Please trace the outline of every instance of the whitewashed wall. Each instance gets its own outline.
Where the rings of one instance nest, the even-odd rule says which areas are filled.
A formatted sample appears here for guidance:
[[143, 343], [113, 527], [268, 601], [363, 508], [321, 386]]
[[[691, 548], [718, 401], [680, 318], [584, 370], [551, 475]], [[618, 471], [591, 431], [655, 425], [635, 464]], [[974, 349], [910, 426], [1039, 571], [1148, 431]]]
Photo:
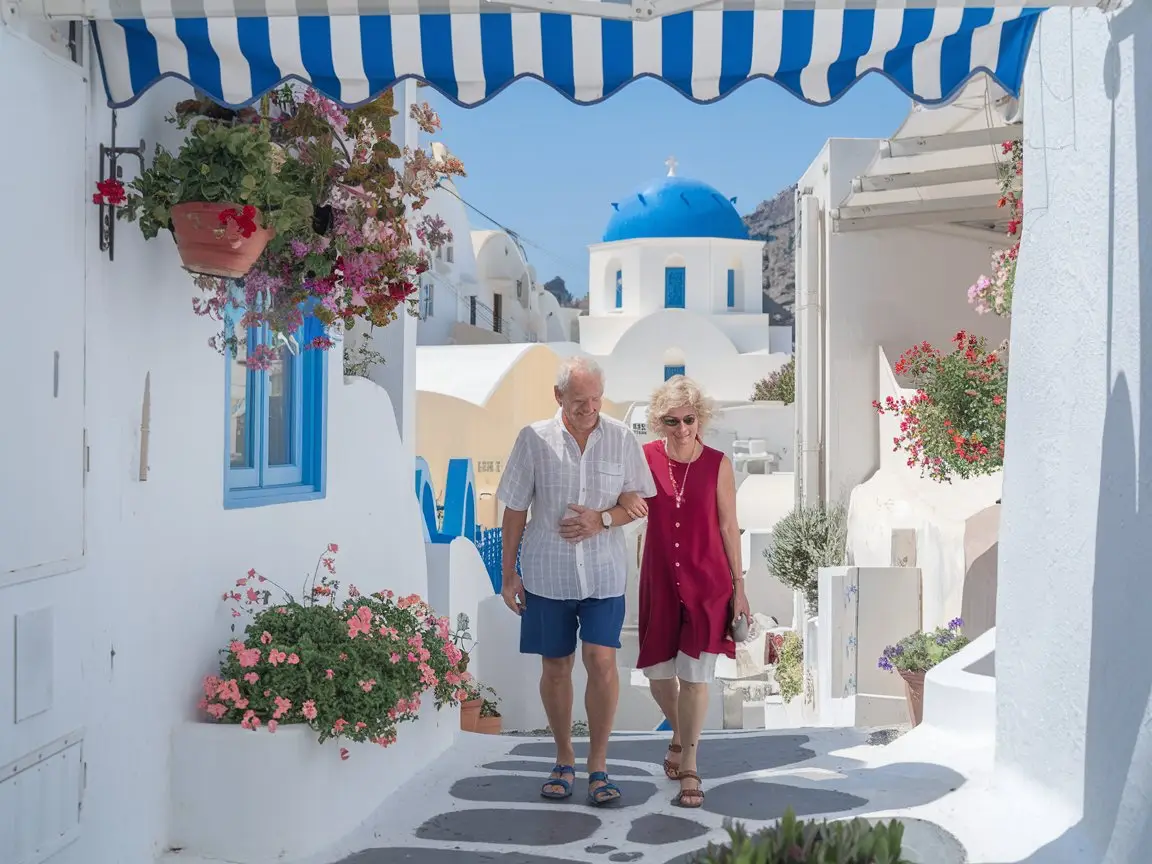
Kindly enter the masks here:
[[[882, 346], [893, 362], [908, 348], [925, 340], [948, 351], [951, 337], [961, 328], [989, 338], [994, 345], [1007, 336], [1007, 322], [992, 315], [978, 316], [967, 301], [966, 289], [983, 273], [989, 272], [990, 243], [911, 228], [833, 233], [830, 219], [825, 220], [824, 274], [826, 295], [823, 308], [824, 388], [823, 392], [825, 491], [829, 499], [844, 498], [877, 469], [877, 442], [872, 401], [878, 394], [874, 351]], [[877, 141], [831, 139], [800, 181], [800, 187], [811, 186], [825, 212], [838, 206], [850, 191], [852, 178], [862, 174], [876, 153]]]
[[[89, 431], [90, 467], [83, 496], [85, 557], [71, 573], [0, 586], [0, 645], [13, 646], [15, 620], [44, 609], [32, 639], [16, 649], [35, 662], [18, 683], [11, 662], [0, 663], [0, 766], [68, 734], [82, 735], [87, 781], [79, 838], [53, 862], [148, 862], [167, 845], [169, 747], [173, 725], [195, 716], [200, 678], [215, 669], [231, 623], [219, 594], [251, 566], [297, 586], [328, 542], [340, 542], [339, 575], [363, 588], [426, 592], [427, 582], [419, 515], [413, 501], [412, 462], [402, 454], [391, 403], [383, 390], [362, 379], [345, 386], [338, 351], [329, 362], [327, 498], [319, 501], [228, 511], [222, 509], [224, 360], [205, 345], [214, 325], [191, 314], [192, 285], [166, 235], [145, 245], [134, 225], [119, 224], [114, 264], [97, 250], [96, 209], [91, 203], [99, 143], [108, 141], [110, 115], [96, 75], [87, 79], [0, 28], [0, 69], [5, 79], [22, 81], [0, 99], [34, 136], [44, 170], [7, 172], [3, 181], [6, 198], [37, 205], [5, 208], [0, 249], [7, 274], [0, 291], [14, 322], [4, 341], [3, 366], [24, 368], [28, 374], [4, 377], [2, 399], [19, 419], [0, 428], [4, 491], [0, 499], [0, 550], [22, 535], [32, 558], [56, 555], [59, 537], [76, 542], [72, 527], [28, 520], [53, 492], [42, 467], [80, 483], [82, 421]], [[176, 142], [162, 115], [190, 90], [170, 81], [119, 115], [119, 141]], [[83, 421], [31, 396], [52, 386], [52, 351], [61, 350], [61, 399], [83, 393]], [[151, 374], [149, 479], [137, 480], [143, 387]], [[9, 166], [27, 158], [28, 137], [6, 136], [0, 150]], [[46, 710], [13, 724], [16, 687], [24, 700], [39, 698]], [[68, 436], [68, 448], [51, 450], [56, 433]], [[82, 344], [87, 367], [82, 379], [78, 355]], [[427, 746], [412, 759], [430, 757]]]
[[422, 212], [438, 215], [444, 219], [453, 236], [450, 262], [447, 248], [442, 248], [431, 270], [422, 278], [431, 284], [432, 302], [431, 315], [423, 316], [418, 325], [418, 345], [450, 345], [453, 327], [458, 322], [469, 322], [470, 296], [476, 295], [479, 301], [491, 307], [491, 287], [480, 283], [471, 238], [471, 226], [467, 210], [451, 180], [445, 178], [442, 187], [433, 189]]
[[1141, 647], [1152, 602], [1152, 309], [1152, 106], [1147, 87], [1152, 70], [1152, 5], [1133, 1], [1112, 17], [1093, 9], [1045, 13], [1033, 42], [1024, 86], [1026, 218], [1014, 305], [1006, 470], [1002, 516], [996, 664], [998, 710], [997, 763], [1003, 774], [1025, 778], [1083, 814], [1079, 826], [1035, 855], [1034, 861], [1144, 861], [1152, 844], [1152, 723], [1152, 667]]

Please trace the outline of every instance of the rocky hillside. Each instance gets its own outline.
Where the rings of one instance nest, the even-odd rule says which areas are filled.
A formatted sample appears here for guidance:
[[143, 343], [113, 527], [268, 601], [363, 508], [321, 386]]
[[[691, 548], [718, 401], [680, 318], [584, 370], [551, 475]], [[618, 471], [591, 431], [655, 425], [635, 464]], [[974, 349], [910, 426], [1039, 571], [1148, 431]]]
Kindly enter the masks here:
[[771, 314], [773, 324], [794, 325], [795, 276], [794, 255], [795, 221], [795, 195], [798, 188], [794, 185], [783, 190], [772, 199], [762, 202], [753, 212], [744, 218], [753, 236], [767, 241], [765, 246], [763, 260], [763, 311]]

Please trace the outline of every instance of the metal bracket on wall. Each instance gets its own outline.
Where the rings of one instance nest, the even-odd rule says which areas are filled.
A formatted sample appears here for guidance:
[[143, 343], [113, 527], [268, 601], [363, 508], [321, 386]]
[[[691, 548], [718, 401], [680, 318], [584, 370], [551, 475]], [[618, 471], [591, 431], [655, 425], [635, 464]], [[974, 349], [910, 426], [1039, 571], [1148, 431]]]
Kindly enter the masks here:
[[[111, 139], [109, 145], [100, 144], [99, 153], [100, 162], [98, 180], [113, 179], [122, 180], [123, 168], [119, 163], [120, 158], [126, 156], [134, 156], [139, 160], [141, 172], [144, 168], [144, 157], [145, 141], [141, 139], [139, 145], [134, 147], [120, 147], [116, 145], [117, 113], [113, 109], [111, 123]], [[114, 246], [116, 215], [114, 206], [99, 200], [99, 247], [102, 252], [107, 251], [110, 262], [114, 260]]]

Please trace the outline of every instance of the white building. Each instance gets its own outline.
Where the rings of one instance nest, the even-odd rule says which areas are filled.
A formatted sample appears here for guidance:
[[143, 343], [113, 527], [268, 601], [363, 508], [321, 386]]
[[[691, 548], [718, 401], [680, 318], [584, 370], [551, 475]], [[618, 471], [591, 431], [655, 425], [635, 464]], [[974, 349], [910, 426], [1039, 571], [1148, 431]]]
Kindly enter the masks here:
[[[467, 204], [451, 178], [443, 178], [439, 187], [433, 190], [422, 212], [440, 215], [453, 235], [453, 241], [437, 250], [431, 269], [421, 277], [420, 320], [416, 331], [419, 345], [486, 344], [556, 341], [569, 341], [572, 330], [554, 297], [537, 282], [536, 273], [517, 239], [504, 230], [473, 230]], [[448, 152], [442, 142], [430, 144], [434, 157], [442, 157]]]
[[668, 159], [668, 176], [616, 204], [601, 243], [590, 245], [589, 314], [579, 318], [581, 347], [600, 362], [607, 374], [607, 396], [616, 401], [645, 401], [660, 383], [675, 374], [685, 374], [697, 381], [713, 398], [722, 403], [747, 402], [757, 381], [783, 366], [791, 352], [791, 327], [772, 327], [762, 309], [762, 242], [751, 238], [734, 202], [703, 182], [677, 176], [675, 159]]

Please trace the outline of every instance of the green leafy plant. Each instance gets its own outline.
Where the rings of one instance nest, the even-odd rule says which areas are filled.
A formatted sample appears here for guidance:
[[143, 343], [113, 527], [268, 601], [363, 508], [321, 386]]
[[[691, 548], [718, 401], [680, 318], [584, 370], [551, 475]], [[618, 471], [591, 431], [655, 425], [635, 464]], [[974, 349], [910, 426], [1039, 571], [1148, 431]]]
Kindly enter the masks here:
[[499, 703], [499, 698], [495, 690], [488, 686], [484, 686], [479, 690], [482, 700], [483, 698], [480, 715], [482, 717], [497, 717], [502, 716], [498, 709]]
[[369, 378], [372, 367], [385, 364], [385, 358], [381, 353], [373, 349], [370, 343], [361, 340], [353, 348], [345, 341], [343, 361], [345, 377], [358, 377]]
[[310, 225], [314, 209], [306, 188], [280, 175], [286, 158], [283, 150], [273, 143], [271, 124], [253, 113], [214, 112], [216, 117], [202, 114], [207, 108], [195, 99], [180, 103], [168, 121], [189, 132], [174, 155], [158, 143], [151, 165], [127, 186], [123, 203], [117, 208], [117, 216], [138, 223], [144, 238], [151, 239], [169, 228], [173, 206], [194, 202], [247, 204], [260, 210], [264, 227], [271, 227], [281, 234]]
[[795, 373], [796, 363], [794, 354], [781, 368], [766, 378], [756, 382], [751, 401], [780, 401], [790, 405], [795, 399]]
[[840, 566], [846, 562], [847, 530], [847, 512], [843, 504], [800, 506], [783, 518], [773, 529], [771, 547], [763, 551], [769, 571], [784, 584], [803, 593], [810, 614], [816, 614], [818, 607], [818, 568]]
[[[200, 708], [219, 723], [233, 723], [254, 731], [262, 727], [273, 733], [282, 724], [306, 724], [318, 733], [320, 742], [336, 737], [388, 746], [396, 740], [398, 725], [418, 717], [422, 694], [432, 690], [437, 707], [459, 704], [469, 693], [470, 676], [459, 668], [463, 653], [453, 644], [447, 618], [439, 618], [416, 594], [396, 599], [390, 590], [366, 595], [350, 584], [345, 601], [336, 601], [340, 583], [334, 580], [337, 545], [330, 543], [304, 585], [300, 602], [275, 582], [252, 570], [223, 595], [235, 618], [250, 617], [242, 639], [234, 639], [223, 654], [218, 674], [205, 677]], [[273, 605], [267, 584], [279, 589], [286, 599]]]
[[1002, 351], [988, 351], [986, 340], [961, 330], [952, 338], [953, 350], [946, 355], [926, 342], [908, 349], [894, 366], [895, 372], [910, 379], [917, 392], [910, 398], [888, 396], [883, 403], [874, 400], [873, 406], [880, 415], [889, 414], [900, 417], [900, 435], [893, 439], [893, 449], [906, 451], [908, 467], [920, 467], [922, 473], [939, 482], [951, 482], [952, 477], [968, 478], [992, 473], [1003, 467], [1006, 423], [1007, 368]]
[[803, 658], [803, 641], [797, 633], [790, 631], [783, 636], [780, 646], [775, 674], [776, 681], [780, 688], [781, 697], [785, 703], [789, 703], [802, 692], [804, 681]]
[[886, 671], [897, 672], [921, 673], [929, 670], [968, 645], [970, 640], [960, 632], [964, 622], [959, 617], [950, 621], [946, 627], [939, 627], [930, 632], [918, 631], [902, 639], [895, 645], [886, 647], [878, 661], [878, 667]]
[[728, 826], [730, 843], [718, 846], [711, 844], [693, 860], [698, 864], [909, 864], [902, 857], [903, 825], [895, 820], [874, 825], [865, 820], [806, 822], [797, 819], [790, 807], [778, 824], [761, 832], [750, 834], [740, 825]]

